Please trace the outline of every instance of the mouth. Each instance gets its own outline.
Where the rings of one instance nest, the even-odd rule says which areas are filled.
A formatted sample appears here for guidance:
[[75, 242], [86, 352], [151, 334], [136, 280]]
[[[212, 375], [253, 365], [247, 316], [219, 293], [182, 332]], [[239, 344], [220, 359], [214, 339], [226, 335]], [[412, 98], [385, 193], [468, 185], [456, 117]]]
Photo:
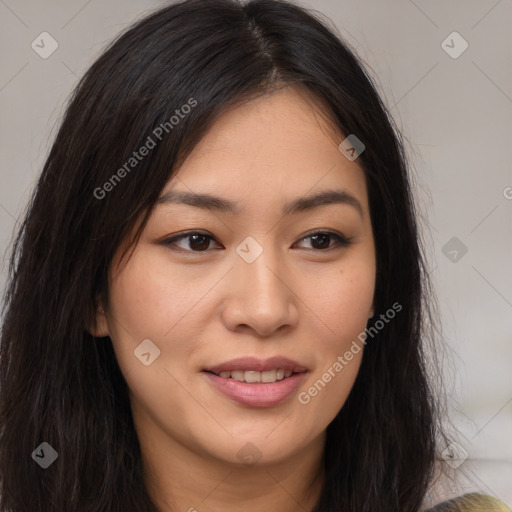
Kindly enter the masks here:
[[274, 383], [288, 378], [298, 373], [304, 373], [300, 371], [296, 372], [288, 369], [285, 369], [276, 369], [264, 371], [247, 370], [245, 371], [241, 370], [223, 371], [218, 373], [207, 371], [207, 373], [211, 373], [224, 379], [232, 379], [238, 382], [243, 382], [251, 384], [262, 383]]
[[241, 405], [252, 407], [273, 407], [285, 401], [295, 392], [306, 376], [308, 372], [307, 368], [296, 362], [282, 357], [276, 357], [266, 360], [260, 360], [253, 358], [241, 358], [208, 368], [203, 369], [202, 373], [206, 376], [213, 387], [224, 396]]

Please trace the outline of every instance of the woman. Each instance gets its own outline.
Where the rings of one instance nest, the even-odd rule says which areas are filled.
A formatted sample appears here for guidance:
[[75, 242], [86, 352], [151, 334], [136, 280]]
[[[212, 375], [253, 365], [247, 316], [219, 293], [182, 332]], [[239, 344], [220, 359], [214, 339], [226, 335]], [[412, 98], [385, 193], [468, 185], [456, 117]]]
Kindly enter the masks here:
[[448, 473], [437, 455], [450, 442], [440, 426], [441, 399], [429, 367], [429, 293], [401, 139], [365, 71], [344, 43], [313, 15], [287, 2], [256, 0], [242, 6], [231, 0], [190, 0], [164, 8], [131, 27], [95, 62], [77, 87], [42, 173], [14, 249], [0, 353], [0, 455], [3, 511], [152, 511], [199, 510], [412, 511], [425, 510], [437, 472]]

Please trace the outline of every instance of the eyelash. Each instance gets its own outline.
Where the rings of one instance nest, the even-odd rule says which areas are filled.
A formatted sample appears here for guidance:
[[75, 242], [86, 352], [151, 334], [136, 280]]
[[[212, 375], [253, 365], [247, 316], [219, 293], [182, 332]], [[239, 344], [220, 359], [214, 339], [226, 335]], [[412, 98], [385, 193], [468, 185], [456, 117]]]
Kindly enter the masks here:
[[[299, 240], [301, 242], [309, 238], [311, 238], [317, 235], [326, 235], [336, 240], [336, 244], [325, 249], [307, 249], [316, 252], [329, 252], [334, 249], [346, 248], [352, 244], [352, 238], [348, 238], [341, 234], [333, 231], [325, 230], [327, 231], [317, 231], [309, 234]], [[197, 235], [212, 240], [216, 240], [213, 236], [207, 233], [203, 233], [198, 231], [190, 231], [168, 239], [162, 240], [161, 243], [166, 246], [171, 246], [181, 239], [189, 239], [193, 235]], [[209, 249], [198, 251], [180, 248], [178, 249], [172, 249], [178, 252], [193, 253], [201, 253], [210, 252]]]

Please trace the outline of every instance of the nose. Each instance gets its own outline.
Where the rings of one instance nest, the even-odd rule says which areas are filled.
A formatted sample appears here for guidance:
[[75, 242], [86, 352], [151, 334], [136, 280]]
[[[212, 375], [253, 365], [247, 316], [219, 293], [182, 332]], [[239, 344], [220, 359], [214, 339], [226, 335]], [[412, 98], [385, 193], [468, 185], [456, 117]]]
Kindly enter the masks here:
[[289, 270], [285, 269], [285, 265], [271, 249], [266, 248], [251, 264], [236, 255], [234, 266], [225, 284], [226, 293], [221, 316], [225, 325], [229, 330], [241, 332], [251, 330], [259, 337], [268, 337], [279, 330], [292, 329], [297, 323], [299, 314], [298, 307], [300, 301], [294, 288], [294, 283]]

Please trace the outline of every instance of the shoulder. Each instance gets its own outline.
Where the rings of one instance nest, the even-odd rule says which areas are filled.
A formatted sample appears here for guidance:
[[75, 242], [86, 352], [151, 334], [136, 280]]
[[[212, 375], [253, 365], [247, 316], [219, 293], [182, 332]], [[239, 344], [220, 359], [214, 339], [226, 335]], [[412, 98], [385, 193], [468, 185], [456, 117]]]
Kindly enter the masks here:
[[424, 512], [512, 512], [512, 510], [496, 498], [488, 495], [477, 493], [470, 493], [442, 502]]

